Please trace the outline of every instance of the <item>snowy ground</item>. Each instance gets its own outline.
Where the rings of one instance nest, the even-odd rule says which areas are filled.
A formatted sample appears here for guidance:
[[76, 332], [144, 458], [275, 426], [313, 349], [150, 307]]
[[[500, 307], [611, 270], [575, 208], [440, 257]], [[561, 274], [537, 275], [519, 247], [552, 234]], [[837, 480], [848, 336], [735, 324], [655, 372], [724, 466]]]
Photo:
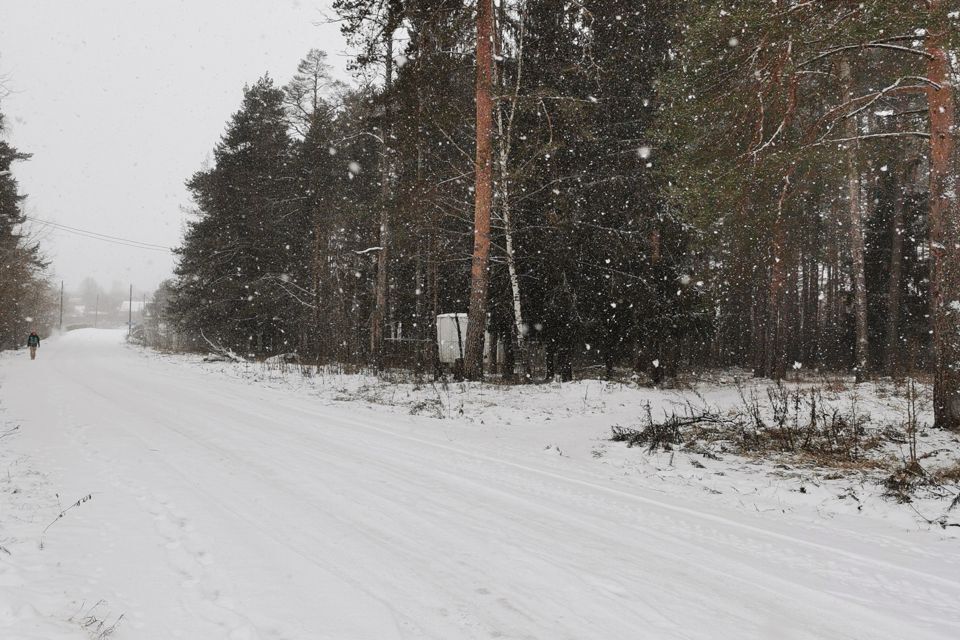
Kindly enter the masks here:
[[[611, 425], [635, 423], [647, 400], [664, 405], [680, 397], [597, 382], [529, 387], [383, 385], [355, 376], [314, 376], [145, 353], [123, 344], [120, 332], [85, 330], [44, 342], [35, 363], [22, 352], [0, 356], [0, 638], [39, 640], [97, 637], [124, 639], [459, 639], [810, 638], [960, 638], [960, 529], [926, 524], [946, 506], [932, 499], [905, 506], [886, 500], [870, 474], [832, 478], [826, 471], [728, 456], [719, 461], [680, 452], [651, 454], [607, 441]], [[862, 401], [874, 413], [890, 410], [884, 393], [872, 393]], [[728, 402], [729, 388], [709, 385], [701, 390], [710, 402]], [[931, 432], [924, 447], [958, 447], [954, 438]]]

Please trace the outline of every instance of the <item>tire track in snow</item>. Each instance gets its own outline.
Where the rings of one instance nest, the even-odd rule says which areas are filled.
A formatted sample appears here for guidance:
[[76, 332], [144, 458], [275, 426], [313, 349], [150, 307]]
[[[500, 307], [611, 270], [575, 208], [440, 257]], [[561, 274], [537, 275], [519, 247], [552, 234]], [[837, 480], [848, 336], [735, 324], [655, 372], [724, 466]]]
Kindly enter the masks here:
[[[776, 538], [802, 543], [819, 548], [823, 546], [793, 537], [778, 534], [723, 518], [718, 518], [682, 507], [648, 499], [641, 496], [595, 483], [572, 478], [526, 465], [464, 450], [460, 448], [433, 442], [424, 439], [398, 434], [391, 430], [371, 425], [366, 421], [359, 421], [354, 418], [336, 417], [339, 424], [326, 426], [341, 430], [346, 423], [354, 430], [349, 431], [346, 438], [332, 439], [328, 431], [318, 429], [312, 436], [323, 435], [326, 439], [322, 442], [328, 446], [335, 445], [348, 448], [348, 458], [365, 455], [375, 450], [380, 452], [386, 460], [391, 454], [390, 463], [397, 465], [405, 463], [396, 452], [396, 447], [386, 446], [380, 440], [357, 442], [355, 429], [359, 428], [368, 432], [372, 431], [395, 440], [399, 439], [434, 448], [438, 448], [461, 459], [491, 463], [499, 467], [506, 466], [515, 471], [526, 473], [533, 473], [560, 482], [554, 484], [561, 487], [573, 485], [594, 491], [599, 490], [619, 498], [624, 497], [660, 507], [667, 507], [668, 512], [678, 512], [685, 516], [695, 515], [697, 520], [705, 520], [713, 524], [728, 525], [732, 523], [739, 529], [754, 533], [771, 534]], [[730, 580], [738, 568], [742, 572], [746, 565], [735, 562], [729, 565], [727, 572], [698, 565], [696, 561], [679, 554], [666, 554], [661, 550], [657, 550], [660, 554], [670, 557], [677, 562], [697, 565], [699, 572], [714, 574], [720, 580]], [[302, 429], [298, 430], [283, 422], [277, 422], [277, 411], [253, 413], [264, 425], [269, 425], [271, 437], [276, 438], [278, 429], [290, 431], [297, 438], [306, 435]], [[776, 559], [778, 563], [783, 564], [785, 556], [791, 555], [789, 550], [769, 546], [764, 549], [766, 554]], [[489, 464], [477, 465], [485, 474], [486, 480], [503, 482], [505, 477], [501, 469], [492, 474]], [[283, 412], [294, 412], [310, 420], [317, 420], [316, 412], [284, 405]], [[755, 544], [752, 539], [733, 538], [741, 552], [746, 548], [764, 548], [763, 544]], [[673, 520], [669, 528], [673, 535], [690, 530], [681, 521]], [[697, 540], [702, 547], [703, 537], [691, 534], [685, 545], [688, 549], [694, 550], [698, 549]], [[339, 456], [318, 457], [317, 462], [326, 465], [335, 464]], [[540, 497], [557, 498], [557, 490], [541, 489], [539, 493]], [[430, 457], [423, 457], [421, 462], [412, 465], [424, 469], [423, 464], [435, 463], [437, 459]], [[482, 481], [475, 481], [472, 488], [473, 491], [490, 490]], [[796, 568], [803, 567], [806, 563], [804, 557], [797, 556], [791, 564]], [[554, 510], [551, 516], [563, 520], [570, 520], [569, 514]], [[830, 548], [849, 558], [862, 561], [865, 557], [858, 554], [851, 554]], [[679, 541], [669, 539], [667, 535], [659, 534], [660, 540], [667, 545], [676, 545]], [[805, 588], [788, 580], [783, 580], [784, 585], [792, 589]], [[297, 453], [302, 456], [317, 457], [302, 446]], [[220, 455], [231, 456], [236, 452], [221, 448], [215, 448]], [[449, 482], [459, 481], [463, 482], [465, 478], [459, 478], [454, 474], [447, 474]], [[713, 541], [717, 538], [715, 529], [705, 531]], [[501, 497], [517, 498], [511, 491], [501, 492]], [[521, 490], [529, 493], [534, 490], [527, 483], [527, 487], [518, 485]], [[865, 587], [882, 586], [875, 579]], [[928, 574], [911, 570], [915, 575], [929, 578]], [[229, 412], [229, 404], [218, 408], [222, 412]], [[409, 480], [409, 476], [397, 476], [397, 481]], [[283, 462], [275, 458], [272, 465], [278, 465]], [[519, 499], [520, 504], [531, 504], [527, 501]], [[750, 580], [740, 578], [738, 582], [747, 582]], [[886, 566], [901, 569], [895, 565], [886, 564]], [[649, 525], [643, 531], [650, 532]], [[947, 585], [956, 584], [946, 580]], [[580, 495], [580, 499], [591, 497]], [[409, 455], [410, 451], [405, 451], [404, 455]], [[834, 577], [838, 577], [838, 572], [834, 572]], [[567, 490], [568, 497], [573, 494]], [[462, 468], [462, 463], [456, 466]], [[518, 487], [512, 487], [515, 492]]]

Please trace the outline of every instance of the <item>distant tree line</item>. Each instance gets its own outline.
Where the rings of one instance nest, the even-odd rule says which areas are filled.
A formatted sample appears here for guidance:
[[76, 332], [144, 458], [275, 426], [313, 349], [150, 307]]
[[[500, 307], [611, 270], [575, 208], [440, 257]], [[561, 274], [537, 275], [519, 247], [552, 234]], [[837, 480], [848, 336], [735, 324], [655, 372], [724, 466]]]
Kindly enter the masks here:
[[[960, 16], [953, 2], [738, 0], [577, 0], [337, 0], [334, 5], [356, 54], [353, 65], [368, 82], [349, 89], [333, 81], [322, 51], [310, 51], [285, 87], [266, 77], [249, 86], [209, 165], [188, 181], [196, 205], [169, 293], [168, 317], [189, 343], [259, 356], [290, 351], [324, 362], [431, 367], [438, 313], [465, 312], [483, 263], [486, 330], [503, 355], [486, 369], [512, 378], [539, 367], [546, 376], [571, 377], [575, 366], [635, 370], [656, 380], [687, 367], [740, 366], [780, 379], [792, 368], [851, 370], [862, 380], [873, 373], [934, 372], [938, 424], [960, 429], [960, 239], [955, 83]], [[477, 43], [486, 23], [491, 32], [490, 86], [485, 89]], [[490, 170], [489, 234], [477, 225], [485, 171]], [[490, 134], [490, 166], [478, 162], [477, 143]], [[476, 259], [484, 240], [489, 240], [489, 263]], [[487, 92], [493, 100], [489, 120], [482, 117]]]
[[25, 195], [21, 193], [13, 173], [13, 163], [26, 160], [31, 156], [16, 149], [3, 139], [4, 130], [4, 115], [0, 112], [0, 349], [9, 349], [25, 345], [27, 336], [31, 330], [45, 331], [49, 328], [52, 315], [52, 299], [45, 272], [46, 264], [41, 254], [38, 244], [24, 235], [22, 230], [25, 219], [22, 206]]

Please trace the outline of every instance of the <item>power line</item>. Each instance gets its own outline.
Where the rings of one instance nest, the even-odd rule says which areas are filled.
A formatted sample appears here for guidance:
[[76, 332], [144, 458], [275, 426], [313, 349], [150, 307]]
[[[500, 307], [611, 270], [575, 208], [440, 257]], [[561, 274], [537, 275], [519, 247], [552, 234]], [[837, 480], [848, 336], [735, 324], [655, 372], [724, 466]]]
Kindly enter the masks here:
[[109, 235], [65, 225], [58, 223], [29, 216], [25, 216], [26, 219], [59, 230], [74, 234], [79, 236], [128, 247], [155, 251], [172, 252], [171, 248], [156, 244]]
[[173, 251], [169, 248], [145, 245], [135, 242], [125, 242], [121, 240], [115, 240], [96, 235], [85, 233], [82, 231], [76, 231], [52, 225], [46, 225], [57, 231], [62, 231], [76, 235], [81, 237], [100, 241], [126, 247], [144, 250], [169, 253]]
[[159, 250], [170, 251], [170, 248], [161, 245], [109, 235], [70, 226], [29, 216], [24, 216], [29, 220], [70, 232], [81, 234], [91, 237], [134, 245]]

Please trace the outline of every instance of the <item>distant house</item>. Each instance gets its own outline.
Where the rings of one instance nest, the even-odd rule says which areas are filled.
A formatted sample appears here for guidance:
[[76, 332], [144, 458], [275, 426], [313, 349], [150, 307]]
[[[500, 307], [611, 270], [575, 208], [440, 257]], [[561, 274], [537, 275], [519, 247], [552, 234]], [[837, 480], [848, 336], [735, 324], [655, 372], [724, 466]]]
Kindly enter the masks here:
[[[142, 300], [134, 300], [132, 303], [132, 310], [133, 314], [142, 314], [145, 307], [145, 302]], [[131, 301], [127, 300], [121, 303], [119, 312], [125, 316], [130, 313], [131, 307]]]

